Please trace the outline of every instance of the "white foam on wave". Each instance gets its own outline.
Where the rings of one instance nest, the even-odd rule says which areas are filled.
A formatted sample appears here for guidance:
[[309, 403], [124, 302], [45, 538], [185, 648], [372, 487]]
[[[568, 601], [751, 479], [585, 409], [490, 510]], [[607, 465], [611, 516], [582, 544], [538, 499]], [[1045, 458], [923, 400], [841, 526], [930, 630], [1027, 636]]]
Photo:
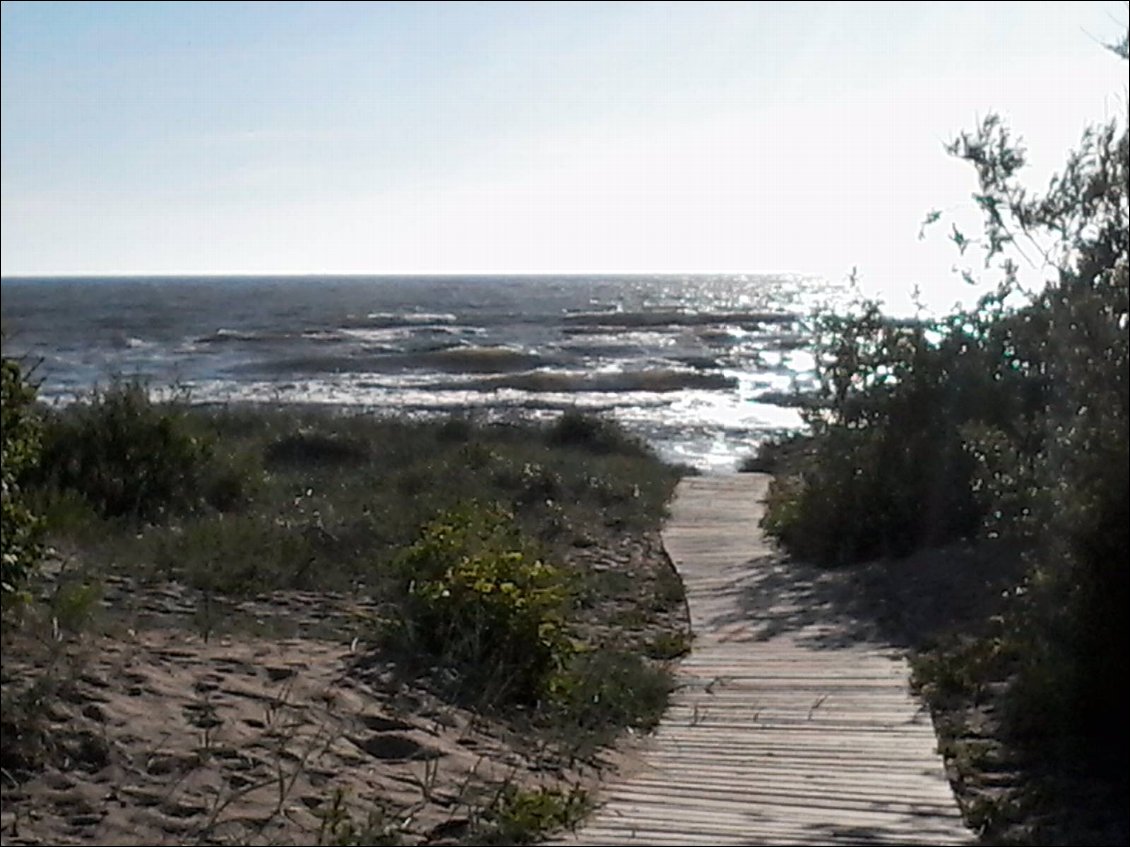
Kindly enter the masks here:
[[365, 320], [376, 326], [416, 325], [437, 324], [453, 324], [458, 322], [458, 317], [454, 314], [446, 312], [441, 313], [429, 312], [378, 312], [366, 313]]

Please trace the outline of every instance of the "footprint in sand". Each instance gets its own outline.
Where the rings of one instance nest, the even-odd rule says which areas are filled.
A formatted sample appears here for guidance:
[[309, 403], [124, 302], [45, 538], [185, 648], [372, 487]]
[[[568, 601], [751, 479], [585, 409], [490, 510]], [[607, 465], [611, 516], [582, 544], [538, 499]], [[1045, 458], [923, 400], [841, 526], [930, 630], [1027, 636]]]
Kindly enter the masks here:
[[267, 666], [264, 669], [268, 677], [271, 682], [280, 682], [294, 677], [296, 673], [296, 669], [291, 667], [279, 666]]
[[118, 792], [140, 807], [151, 807], [159, 805], [167, 800], [168, 793], [166, 789], [153, 789], [143, 786], [126, 785], [119, 787]]
[[64, 732], [57, 740], [58, 747], [64, 754], [66, 760], [74, 767], [86, 773], [95, 773], [110, 764], [111, 748], [106, 739], [89, 731]]
[[197, 680], [193, 685], [193, 689], [197, 692], [203, 694], [214, 692], [218, 690], [223, 679], [220, 675], [210, 674], [205, 677]]
[[215, 704], [210, 703], [187, 703], [182, 707], [182, 711], [185, 715], [186, 720], [193, 726], [199, 729], [213, 729], [222, 725], [225, 721], [216, 714]]
[[406, 721], [381, 715], [373, 714], [360, 714], [358, 717], [361, 722], [366, 728], [375, 732], [392, 732], [412, 730], [414, 727]]
[[102, 812], [77, 813], [67, 818], [67, 823], [73, 830], [80, 830], [99, 825], [105, 816]]
[[231, 788], [237, 791], [244, 789], [256, 784], [259, 781], [239, 773], [226, 774], [227, 781]]
[[58, 771], [47, 771], [43, 777], [43, 783], [49, 788], [55, 791], [64, 792], [74, 788], [76, 783], [74, 779], [65, 773]]
[[442, 757], [444, 753], [434, 748], [421, 744], [406, 736], [393, 733], [378, 733], [365, 738], [349, 738], [353, 744], [374, 758], [385, 760], [430, 760]]
[[198, 759], [195, 755], [185, 754], [180, 755], [174, 754], [158, 754], [149, 759], [145, 767], [146, 774], [157, 776], [164, 776], [179, 773], [185, 773], [193, 769], [198, 763]]
[[110, 683], [105, 677], [93, 672], [88, 672], [79, 675], [79, 681], [84, 684], [98, 689], [106, 689], [110, 687]]
[[154, 651], [155, 656], [159, 658], [177, 662], [179, 664], [198, 664], [200, 660], [197, 654], [191, 651], [173, 648], [165, 648]]
[[239, 674], [253, 677], [258, 675], [258, 668], [250, 663], [241, 660], [228, 658], [218, 658], [214, 660], [215, 667], [221, 672], [231, 674]]

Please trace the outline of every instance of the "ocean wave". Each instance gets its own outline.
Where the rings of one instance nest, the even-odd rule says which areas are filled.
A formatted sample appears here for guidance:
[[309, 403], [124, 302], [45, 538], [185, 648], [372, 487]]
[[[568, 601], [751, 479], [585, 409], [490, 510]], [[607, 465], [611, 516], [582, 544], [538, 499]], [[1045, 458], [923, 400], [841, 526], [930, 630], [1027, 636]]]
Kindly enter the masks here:
[[817, 409], [824, 405], [819, 395], [810, 391], [785, 391], [769, 390], [756, 395], [751, 399], [755, 402], [790, 408], [807, 409]]
[[583, 373], [550, 371], [534, 371], [451, 384], [442, 384], [434, 387], [442, 389], [468, 389], [486, 391], [509, 389], [535, 393], [579, 393], [583, 392], [612, 393], [644, 392], [661, 393], [692, 389], [721, 390], [735, 388], [738, 380], [721, 374], [662, 369], [644, 371]]
[[384, 346], [367, 347], [363, 353], [318, 354], [288, 357], [256, 363], [246, 363], [236, 366], [236, 372], [262, 372], [283, 375], [287, 374], [352, 373], [391, 373], [417, 371], [428, 371], [446, 373], [491, 374], [530, 370], [546, 364], [547, 360], [539, 355], [501, 346], [479, 346], [443, 345], [424, 349], [404, 351]]
[[294, 375], [341, 374], [384, 369], [371, 367], [385, 357], [381, 354], [360, 356], [344, 353], [333, 355], [308, 355], [241, 363], [230, 368], [226, 372], [234, 374], [259, 374], [281, 376]]
[[342, 337], [350, 341], [360, 342], [377, 346], [385, 346], [391, 344], [399, 344], [414, 337], [415, 330], [409, 327], [395, 327], [371, 328], [357, 327], [343, 328], [340, 332]]
[[589, 343], [575, 343], [570, 342], [551, 346], [564, 360], [596, 360], [600, 359], [621, 361], [629, 359], [646, 358], [652, 353], [652, 348], [646, 345], [638, 344], [620, 344], [599, 342]]
[[813, 342], [811, 337], [797, 333], [784, 333], [780, 335], [771, 337], [763, 343], [764, 348], [768, 350], [781, 351], [787, 351], [802, 350], [812, 345]]
[[446, 371], [490, 373], [530, 370], [544, 364], [545, 360], [539, 355], [501, 346], [465, 346], [432, 351], [413, 357], [403, 357], [419, 359], [419, 365]]
[[252, 343], [290, 341], [305, 334], [282, 330], [240, 330], [221, 328], [211, 333], [194, 339], [194, 344], [209, 345], [220, 345], [234, 343]]
[[134, 336], [129, 336], [119, 333], [112, 338], [112, 347], [119, 350], [126, 350], [148, 348], [154, 346], [153, 343]]
[[343, 333], [338, 330], [320, 328], [303, 330], [299, 336], [304, 340], [322, 343], [336, 343], [343, 340]]
[[559, 329], [564, 339], [559, 345], [571, 349], [604, 348], [618, 352], [624, 349], [646, 349], [670, 343], [671, 331], [668, 327], [647, 328], [636, 330], [594, 326], [566, 326]]
[[353, 327], [370, 327], [374, 328], [454, 324], [458, 322], [458, 317], [451, 313], [412, 312], [405, 313], [383, 312], [372, 312], [367, 314], [362, 318], [352, 318], [346, 325]]
[[713, 357], [704, 355], [682, 355], [672, 357], [672, 360], [697, 370], [713, 370], [721, 367], [721, 363]]
[[610, 327], [706, 326], [716, 324], [731, 324], [746, 329], [772, 324], [783, 324], [797, 321], [797, 315], [790, 312], [769, 312], [765, 311], [747, 312], [697, 312], [673, 310], [642, 312], [582, 312], [563, 315], [562, 319], [566, 324], [575, 326]]

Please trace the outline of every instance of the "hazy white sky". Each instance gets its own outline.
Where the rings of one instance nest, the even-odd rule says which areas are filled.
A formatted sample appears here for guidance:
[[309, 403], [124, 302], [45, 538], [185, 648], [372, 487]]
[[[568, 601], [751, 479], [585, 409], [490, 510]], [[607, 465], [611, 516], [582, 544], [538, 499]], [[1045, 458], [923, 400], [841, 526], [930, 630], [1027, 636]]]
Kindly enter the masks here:
[[944, 154], [943, 144], [990, 111], [1000, 111], [1027, 141], [1041, 185], [1089, 122], [1125, 114], [1126, 66], [1098, 45], [1125, 31], [1123, 3], [881, 3], [626, 4], [470, 3], [2, 4], [2, 274], [787, 271], [843, 278], [856, 265], [870, 289], [898, 293], [915, 285], [948, 298], [956, 256], [942, 229], [920, 243], [917, 226], [930, 209], [968, 215], [972, 171]]

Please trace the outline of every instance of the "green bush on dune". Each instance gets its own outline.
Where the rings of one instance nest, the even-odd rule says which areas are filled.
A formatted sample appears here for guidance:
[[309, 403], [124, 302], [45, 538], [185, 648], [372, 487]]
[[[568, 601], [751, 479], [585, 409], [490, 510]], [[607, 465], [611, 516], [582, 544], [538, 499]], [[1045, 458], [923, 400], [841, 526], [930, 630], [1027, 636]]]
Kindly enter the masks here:
[[985, 299], [979, 312], [934, 321], [889, 319], [872, 303], [853, 316], [824, 316], [818, 320], [818, 360], [823, 406], [804, 412], [812, 438], [773, 484], [766, 527], [799, 555], [826, 564], [843, 564], [881, 555], [903, 555], [920, 547], [972, 535], [1001, 508], [1000, 497], [989, 497], [989, 485], [1000, 489], [1000, 478], [985, 476], [980, 457], [993, 436], [1006, 436], [1011, 444], [1032, 445], [1048, 389], [1047, 377], [1031, 364], [1038, 315], [1030, 309], [1004, 313], [998, 297]]
[[[1126, 673], [1130, 498], [1130, 357], [1128, 353], [1128, 135], [1115, 123], [1089, 131], [1044, 195], [1029, 192], [1018, 182], [1025, 154], [998, 117], [989, 116], [975, 132], [957, 139], [950, 151], [976, 168], [980, 185], [974, 199], [985, 214], [983, 237], [975, 242], [955, 231], [954, 239], [963, 251], [976, 242], [984, 247], [987, 268], [995, 263], [1003, 276], [998, 289], [972, 310], [935, 321], [892, 321], [869, 304], [853, 316], [820, 319], [817, 355], [823, 406], [804, 412], [812, 440], [789, 461], [772, 484], [764, 526], [795, 553], [821, 562], [841, 564], [976, 534], [1013, 537], [1027, 548], [1031, 572], [1022, 607], [1008, 623], [1009, 638], [1023, 660], [1015, 684], [1014, 730], [1045, 736], [1064, 732], [1126, 737], [1118, 687]], [[1013, 256], [1020, 241], [1046, 258], [1053, 277], [1033, 294], [1020, 288]], [[1127, 57], [1125, 40], [1114, 51]]]
[[564, 627], [569, 591], [565, 575], [539, 555], [508, 513], [499, 508], [471, 502], [437, 516], [422, 529], [419, 539], [394, 559], [391, 571], [399, 589], [390, 600], [394, 612], [386, 629], [386, 637], [398, 651], [429, 657], [452, 675], [453, 686], [463, 696], [475, 699], [487, 697], [497, 706], [511, 702], [534, 703], [543, 695], [547, 678], [562, 666], [572, 649]]
[[41, 446], [39, 421], [34, 408], [36, 391], [28, 382], [19, 363], [5, 357], [0, 365], [0, 468], [2, 472], [2, 494], [0, 498], [0, 595], [5, 606], [20, 593], [42, 554], [41, 539], [42, 523], [28, 505], [24, 489], [25, 476], [38, 465]]
[[550, 446], [573, 447], [600, 454], [617, 454], [633, 456], [654, 456], [653, 451], [645, 442], [625, 432], [623, 428], [611, 421], [601, 417], [570, 410], [558, 417], [547, 429], [546, 440]]
[[107, 518], [130, 518], [151, 521], [167, 513], [190, 512], [206, 506], [222, 510], [230, 509], [244, 498], [251, 478], [239, 464], [220, 461], [215, 438], [189, 415], [186, 407], [176, 402], [160, 403], [153, 401], [146, 387], [136, 382], [116, 382], [108, 388], [94, 391], [85, 400], [50, 415], [45, 425], [41, 482], [51, 488], [79, 493], [97, 513]]

